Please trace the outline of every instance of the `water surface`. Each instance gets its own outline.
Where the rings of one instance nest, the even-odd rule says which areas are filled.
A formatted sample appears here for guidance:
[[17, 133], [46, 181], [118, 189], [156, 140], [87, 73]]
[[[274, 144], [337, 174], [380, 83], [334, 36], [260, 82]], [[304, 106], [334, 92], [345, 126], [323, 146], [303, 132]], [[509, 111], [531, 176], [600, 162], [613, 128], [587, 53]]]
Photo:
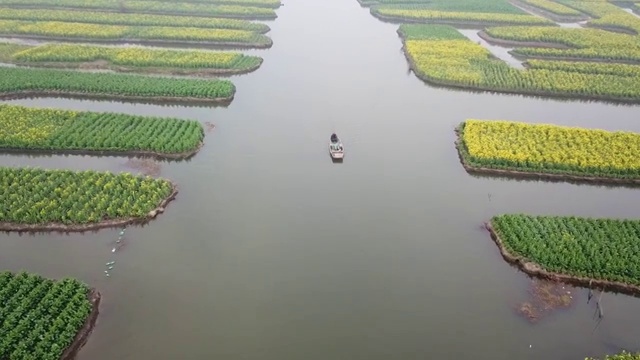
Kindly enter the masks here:
[[[239, 91], [229, 108], [161, 106], [57, 99], [13, 100], [12, 104], [191, 118], [217, 124], [199, 155], [187, 162], [163, 163], [161, 175], [175, 180], [181, 188], [177, 200], [151, 225], [127, 229], [127, 246], [113, 255], [110, 251], [118, 229], [75, 235], [0, 235], [0, 262], [3, 268], [38, 272], [50, 277], [75, 276], [100, 289], [104, 296], [98, 325], [78, 360], [174, 359], [283, 360], [493, 359], [498, 360], [581, 359], [627, 348], [638, 349], [640, 301], [628, 296], [604, 294], [605, 318], [594, 332], [593, 303], [586, 305], [586, 293], [580, 293], [577, 306], [532, 326], [514, 314], [513, 306], [526, 298], [527, 277], [504, 262], [481, 224], [493, 215], [507, 212], [612, 217], [639, 217], [640, 190], [472, 177], [461, 168], [454, 145], [454, 127], [467, 118], [498, 119], [640, 131], [639, 107], [449, 90], [427, 86], [409, 72], [394, 25], [379, 22], [353, 0], [288, 1], [272, 26], [273, 49], [259, 53], [266, 59], [259, 71], [233, 79]], [[126, 158], [66, 156], [0, 156], [1, 165], [127, 171]], [[343, 164], [331, 164], [327, 149], [328, 136], [335, 130], [347, 148]], [[111, 278], [103, 277], [104, 262], [117, 260]]]

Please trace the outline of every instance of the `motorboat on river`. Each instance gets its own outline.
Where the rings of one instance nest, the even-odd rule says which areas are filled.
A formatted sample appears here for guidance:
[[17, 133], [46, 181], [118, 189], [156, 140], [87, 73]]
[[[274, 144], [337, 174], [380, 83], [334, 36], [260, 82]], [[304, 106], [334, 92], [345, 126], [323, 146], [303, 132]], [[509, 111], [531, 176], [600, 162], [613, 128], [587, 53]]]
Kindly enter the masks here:
[[337, 160], [339, 159], [343, 159], [344, 155], [344, 147], [341, 141], [335, 133], [333, 133], [330, 138], [329, 149], [330, 154], [332, 158]]

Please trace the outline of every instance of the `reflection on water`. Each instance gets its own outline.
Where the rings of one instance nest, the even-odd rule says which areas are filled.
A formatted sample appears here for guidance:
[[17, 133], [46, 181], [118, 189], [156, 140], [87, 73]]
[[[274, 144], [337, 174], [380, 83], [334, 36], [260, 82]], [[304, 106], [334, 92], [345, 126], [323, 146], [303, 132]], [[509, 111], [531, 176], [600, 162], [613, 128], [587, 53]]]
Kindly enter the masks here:
[[[274, 46], [264, 53], [265, 62], [259, 71], [233, 79], [238, 91], [228, 108], [192, 107], [60, 99], [15, 100], [10, 103], [72, 109], [183, 117], [216, 124], [200, 153], [189, 161], [161, 163], [161, 176], [174, 180], [181, 191], [165, 212], [147, 226], [127, 228], [127, 247], [117, 254], [117, 269], [107, 278], [103, 273], [118, 229], [94, 233], [34, 235], [0, 234], [0, 262], [5, 269], [26, 269], [54, 277], [75, 276], [99, 288], [104, 294], [99, 323], [78, 360], [146, 359], [368, 359], [483, 358], [501, 360], [579, 359], [637, 345], [640, 304], [637, 298], [605, 294], [606, 316], [594, 331], [593, 307], [579, 296], [576, 305], [532, 326], [513, 313], [513, 305], [523, 298], [529, 282], [524, 275], [504, 262], [487, 233], [478, 226], [495, 214], [510, 212], [585, 216], [636, 217], [640, 191], [620, 188], [472, 177], [461, 167], [454, 145], [454, 128], [467, 118], [497, 119], [639, 131], [638, 106], [620, 105], [459, 91], [430, 87], [408, 73], [395, 25], [381, 23], [353, 0], [293, 1], [278, 10], [279, 20], [270, 24]], [[131, 171], [126, 158], [73, 156], [34, 157], [1, 155], [0, 165]], [[333, 164], [327, 153], [327, 139], [333, 131], [339, 134], [349, 153], [343, 164]]]

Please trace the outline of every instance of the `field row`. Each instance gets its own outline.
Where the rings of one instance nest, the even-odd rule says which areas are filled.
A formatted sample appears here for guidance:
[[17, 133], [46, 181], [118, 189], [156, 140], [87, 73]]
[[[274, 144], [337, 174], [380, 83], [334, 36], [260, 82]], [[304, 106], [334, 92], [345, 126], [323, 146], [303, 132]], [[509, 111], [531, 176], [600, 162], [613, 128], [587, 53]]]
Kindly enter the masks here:
[[[588, 279], [592, 279], [596, 282], [619, 282], [640, 290], [640, 220], [595, 219], [574, 217], [546, 216], [534, 216], [515, 214], [494, 216], [490, 222], [492, 229], [499, 239], [498, 244], [508, 257], [522, 259], [522, 263], [533, 262], [544, 271], [579, 280], [588, 285]], [[530, 268], [532, 272], [537, 271]]]
[[619, 7], [606, 1], [592, 1], [570, 0], [556, 0], [567, 6], [578, 10], [596, 19], [590, 21], [588, 25], [631, 32], [635, 34], [640, 33], [640, 18], [626, 12]]
[[67, 10], [53, 9], [45, 11], [37, 9], [26, 9], [0, 8], [0, 19], [5, 20], [44, 21], [55, 21], [96, 24], [117, 25], [146, 26], [181, 27], [227, 29], [253, 31], [259, 33], [265, 33], [269, 31], [269, 27], [264, 24], [244, 20], [221, 18], [209, 18], [190, 16], [183, 16], [125, 13], [96, 11], [74, 10]]
[[554, 1], [546, 0], [520, 0], [525, 4], [542, 10], [552, 14], [564, 17], [579, 17], [584, 16], [584, 13], [575, 9], [559, 3]]
[[475, 89], [549, 96], [566, 96], [640, 102], [640, 88], [638, 84], [640, 79], [634, 76], [604, 74], [600, 72], [586, 73], [582, 71], [564, 71], [534, 68], [523, 70], [513, 68], [502, 61], [494, 58], [487, 49], [469, 40], [451, 27], [440, 25], [402, 25], [398, 31], [404, 39], [404, 48], [415, 74], [426, 81], [443, 85]]
[[435, 23], [441, 23], [465, 25], [545, 25], [554, 26], [556, 24], [549, 20], [536, 16], [525, 14], [508, 14], [477, 12], [447, 11], [435, 10], [418, 6], [376, 6], [371, 8], [371, 14], [381, 19], [396, 22], [412, 22]]
[[255, 56], [248, 56], [240, 53], [188, 50], [168, 50], [152, 48], [132, 47], [120, 47], [62, 44], [50, 44], [34, 46], [0, 43], [0, 61], [7, 63], [40, 67], [79, 68], [78, 67], [130, 72], [137, 72], [210, 75], [246, 73], [257, 69], [262, 63], [262, 58]]
[[640, 159], [636, 156], [640, 151], [640, 134], [627, 132], [612, 132], [596, 129], [588, 129], [542, 124], [529, 124], [520, 122], [468, 120], [458, 128], [460, 142], [458, 146], [464, 163], [471, 168], [482, 169], [495, 169], [546, 174], [570, 175], [608, 179], [631, 179], [640, 181]]
[[192, 120], [182, 120], [170, 118], [146, 117], [112, 113], [102, 113], [30, 108], [18, 106], [0, 104], [0, 122], [4, 125], [0, 129], [0, 150], [32, 150], [55, 151], [73, 150], [102, 151], [128, 153], [154, 153], [159, 156], [184, 155], [197, 151], [204, 138], [204, 129], [199, 122]]
[[438, 0], [358, 0], [361, 4], [366, 6], [375, 5], [379, 5], [392, 6], [396, 8], [429, 10], [449, 12], [467, 12], [509, 14], [522, 15], [527, 13], [512, 5], [506, 0], [460, 1]]
[[243, 30], [194, 28], [182, 27], [133, 26], [123, 25], [107, 25], [82, 23], [0, 20], [0, 35], [11, 36], [20, 36], [67, 40], [81, 40], [119, 42], [185, 42], [193, 44], [252, 47], [264, 48], [272, 45], [271, 39], [265, 35]]
[[151, 101], [160, 100], [185, 101], [222, 102], [232, 101], [235, 91], [235, 87], [229, 80], [184, 79], [120, 74], [96, 73], [42, 69], [35, 69], [0, 67], [0, 96], [25, 95], [72, 95], [90, 98], [94, 97], [106, 97], [116, 99], [147, 100]]
[[631, 353], [624, 351], [621, 352], [621, 353], [613, 355], [608, 355], [601, 359], [592, 358], [588, 358], [584, 360], [640, 360], [640, 353]]
[[274, 19], [277, 17], [275, 12], [272, 8], [252, 6], [241, 6], [233, 5], [175, 2], [148, 1], [128, 0], [0, 0], [0, 6], [15, 7], [19, 7], [76, 9], [89, 9], [136, 13], [161, 14], [179, 14], [208, 17], [224, 17], [248, 19]]
[[115, 174], [107, 172], [55, 170], [48, 170], [29, 168], [0, 168], [0, 230], [38, 229], [67, 228], [72, 231], [78, 227], [102, 224], [124, 224], [128, 222], [149, 217], [151, 212], [162, 205], [171, 195], [174, 189], [168, 180], [137, 176], [127, 173]]
[[0, 359], [60, 359], [63, 353], [72, 343], [90, 317], [94, 306], [99, 306], [90, 299], [91, 293], [89, 288], [84, 284], [74, 279], [64, 279], [60, 281], [53, 281], [40, 276], [23, 272], [16, 274], [4, 271], [0, 273], [0, 319], [4, 319], [0, 324]]
[[[491, 27], [486, 29], [480, 34], [490, 42], [497, 42], [511, 46], [518, 46], [512, 52], [515, 56], [549, 58], [559, 58], [593, 60], [608, 60], [630, 62], [640, 62], [640, 38], [631, 35], [616, 33], [598, 29], [585, 29], [542, 27]], [[559, 44], [568, 48], [558, 48]]]

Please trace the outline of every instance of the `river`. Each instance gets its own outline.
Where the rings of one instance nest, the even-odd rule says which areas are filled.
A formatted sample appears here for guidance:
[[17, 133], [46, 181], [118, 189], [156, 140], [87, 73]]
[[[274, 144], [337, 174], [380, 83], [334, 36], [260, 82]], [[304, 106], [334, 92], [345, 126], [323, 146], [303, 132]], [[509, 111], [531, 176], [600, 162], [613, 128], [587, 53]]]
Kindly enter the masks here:
[[[56, 99], [16, 100], [15, 104], [190, 118], [216, 123], [201, 152], [190, 161], [163, 163], [161, 176], [177, 181], [181, 191], [165, 212], [147, 226], [128, 228], [125, 248], [111, 254], [118, 229], [82, 234], [0, 235], [0, 263], [4, 269], [34, 271], [49, 277], [74, 276], [101, 290], [103, 297], [99, 322], [78, 360], [176, 359], [279, 360], [485, 359], [502, 360], [577, 359], [639, 347], [640, 300], [612, 293], [603, 295], [605, 317], [596, 329], [593, 303], [586, 304], [586, 290], [575, 293], [577, 305], [532, 325], [514, 313], [514, 305], [526, 298], [527, 277], [504, 261], [481, 224], [495, 214], [511, 212], [608, 217], [639, 217], [640, 190], [476, 177], [464, 172], [454, 146], [454, 128], [466, 118], [501, 119], [640, 131], [639, 107], [449, 90], [426, 85], [409, 72], [395, 25], [379, 22], [353, 0], [287, 1], [270, 24], [273, 48], [258, 52], [266, 61], [255, 73], [232, 78], [239, 91], [229, 108], [183, 107]], [[117, 157], [41, 156], [0, 156], [0, 165], [127, 171], [126, 159]], [[335, 130], [347, 147], [344, 164], [332, 164], [327, 151], [328, 137]], [[104, 262], [117, 261], [110, 277], [103, 276]]]

